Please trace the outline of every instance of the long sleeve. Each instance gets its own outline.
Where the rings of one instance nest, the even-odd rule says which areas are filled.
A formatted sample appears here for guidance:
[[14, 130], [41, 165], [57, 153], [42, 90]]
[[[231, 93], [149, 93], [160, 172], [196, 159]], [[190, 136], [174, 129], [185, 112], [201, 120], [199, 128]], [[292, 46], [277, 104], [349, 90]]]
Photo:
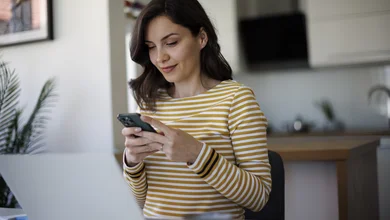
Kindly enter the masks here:
[[126, 165], [125, 158], [125, 151], [123, 154], [123, 174], [126, 181], [130, 187], [135, 198], [136, 198], [138, 204], [142, 209], [144, 205], [146, 198], [147, 188], [148, 188], [144, 162], [142, 162], [133, 167], [129, 167]]
[[236, 164], [230, 163], [215, 150], [205, 143], [195, 163], [189, 166], [189, 167], [206, 182], [227, 198], [242, 206], [250, 209], [254, 211], [258, 211], [262, 209], [268, 200], [272, 185], [268, 155], [266, 133], [267, 121], [257, 102], [251, 89], [244, 86], [240, 86], [235, 94], [229, 111], [228, 122], [231, 141], [236, 159]]

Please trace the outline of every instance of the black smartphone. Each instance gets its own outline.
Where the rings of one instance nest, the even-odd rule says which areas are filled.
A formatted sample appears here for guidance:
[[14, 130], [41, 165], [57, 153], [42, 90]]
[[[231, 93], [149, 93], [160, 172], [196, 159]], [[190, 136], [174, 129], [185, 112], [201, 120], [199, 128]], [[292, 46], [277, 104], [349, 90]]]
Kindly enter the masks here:
[[119, 114], [117, 115], [117, 119], [126, 127], [139, 127], [144, 131], [152, 132], [156, 132], [156, 130], [149, 124], [141, 120], [140, 116], [141, 116], [140, 114], [136, 113], [122, 113], [124, 114]]

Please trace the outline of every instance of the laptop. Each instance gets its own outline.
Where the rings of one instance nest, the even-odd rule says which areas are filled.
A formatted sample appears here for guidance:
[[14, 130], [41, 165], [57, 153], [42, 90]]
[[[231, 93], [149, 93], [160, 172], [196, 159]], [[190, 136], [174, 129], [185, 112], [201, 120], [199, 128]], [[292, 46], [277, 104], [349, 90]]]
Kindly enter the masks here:
[[115, 159], [114, 155], [109, 153], [82, 153], [70, 154], [48, 154], [26, 155], [0, 155], [0, 172], [18, 201], [29, 220], [105, 220], [118, 219], [122, 220], [129, 219], [133, 220], [144, 219], [142, 213], [133, 196], [131, 190], [123, 178], [120, 164]]

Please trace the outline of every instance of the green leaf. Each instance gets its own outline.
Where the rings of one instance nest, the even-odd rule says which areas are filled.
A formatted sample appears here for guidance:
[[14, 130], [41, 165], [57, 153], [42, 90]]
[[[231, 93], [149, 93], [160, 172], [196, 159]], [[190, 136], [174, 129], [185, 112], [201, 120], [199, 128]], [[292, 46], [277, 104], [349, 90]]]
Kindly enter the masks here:
[[315, 104], [323, 113], [327, 120], [332, 121], [335, 119], [335, 115], [332, 104], [331, 103], [329, 100], [324, 99], [324, 100], [319, 101], [315, 102]]
[[18, 134], [19, 120], [21, 113], [22, 115], [22, 110], [18, 110], [15, 112], [15, 116], [10, 125], [8, 129], [8, 138], [5, 144], [6, 152], [9, 153], [14, 153], [15, 151], [18, 152], [18, 141], [19, 139]]
[[54, 94], [55, 83], [54, 79], [49, 79], [44, 85], [41, 91], [40, 95], [33, 111], [30, 117], [25, 125], [22, 130], [20, 136], [20, 145], [23, 146], [20, 150], [23, 152], [29, 152], [29, 148], [32, 147], [32, 143], [37, 143], [33, 141], [35, 137], [41, 134], [41, 133], [44, 128], [45, 123], [49, 118], [43, 115], [47, 109], [52, 106], [48, 105], [55, 101], [56, 94]]
[[[43, 152], [45, 152], [43, 141], [44, 139], [44, 130], [47, 123], [51, 118], [47, 116], [54, 104], [58, 95], [54, 93], [55, 86], [54, 79], [49, 79], [42, 88], [36, 104], [26, 123], [21, 120], [23, 111], [22, 109], [17, 109], [20, 92], [21, 91], [18, 76], [16, 75], [14, 70], [10, 70], [7, 63], [0, 61], [0, 154], [11, 154], [26, 153], [33, 154]], [[12, 208], [16, 206], [17, 202], [16, 200], [0, 175], [0, 207], [7, 207]]]
[[[17, 75], [16, 77], [15, 71], [11, 71], [8, 67], [6, 63], [0, 61], [0, 126], [1, 130], [8, 134], [12, 136], [12, 131], [8, 130], [13, 128], [15, 126], [11, 126], [15, 121], [16, 110], [15, 108], [18, 103], [19, 93], [20, 95], [19, 82]], [[6, 141], [0, 141], [0, 149], [7, 149], [11, 146], [9, 144], [11, 141], [9, 137]]]

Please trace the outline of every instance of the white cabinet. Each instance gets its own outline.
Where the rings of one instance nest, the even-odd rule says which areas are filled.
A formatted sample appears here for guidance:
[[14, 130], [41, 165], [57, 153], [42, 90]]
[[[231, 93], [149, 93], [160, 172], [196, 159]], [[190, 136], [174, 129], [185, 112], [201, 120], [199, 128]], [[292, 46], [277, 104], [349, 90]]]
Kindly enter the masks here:
[[312, 19], [322, 19], [342, 17], [353, 16], [371, 13], [374, 13], [390, 11], [390, 0], [306, 0], [305, 2], [307, 5], [308, 13], [308, 17]]
[[345, 65], [363, 63], [372, 63], [390, 61], [390, 0], [374, 0], [370, 1], [358, 0], [309, 0], [307, 3], [307, 10], [309, 49], [310, 64], [314, 67], [340, 65]]

